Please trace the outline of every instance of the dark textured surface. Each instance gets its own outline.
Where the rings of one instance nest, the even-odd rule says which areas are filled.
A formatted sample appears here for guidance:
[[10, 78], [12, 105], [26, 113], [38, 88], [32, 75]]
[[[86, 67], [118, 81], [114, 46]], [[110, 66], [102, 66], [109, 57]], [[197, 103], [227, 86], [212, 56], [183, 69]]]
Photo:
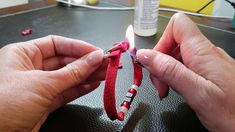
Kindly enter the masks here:
[[[105, 114], [103, 107], [103, 82], [100, 87], [91, 93], [78, 99], [63, 107], [51, 114], [46, 122], [41, 129], [42, 132], [47, 131], [167, 131], [171, 132], [194, 131], [206, 131], [197, 118], [194, 113], [177, 93], [170, 91], [169, 97], [161, 101], [158, 97], [157, 92], [151, 84], [148, 76], [148, 72], [144, 69], [144, 79], [137, 96], [133, 103], [132, 107], [124, 122], [116, 121], [110, 121]], [[0, 42], [1, 46], [14, 42], [22, 41], [45, 36], [51, 34], [55, 34], [84, 40], [89, 42], [104, 49], [110, 47], [114, 42], [123, 40], [127, 26], [133, 22], [133, 11], [98, 11], [76, 8], [52, 7], [50, 8], [41, 10], [7, 17], [0, 18]], [[235, 35], [207, 28], [200, 27], [205, 35], [213, 42], [227, 51], [235, 58], [235, 48], [233, 44], [235, 41]], [[116, 94], [117, 100], [117, 104], [120, 104], [132, 81], [132, 73], [130, 60], [126, 54], [122, 58], [122, 60], [124, 67], [119, 73]], [[160, 16], [159, 21], [159, 31], [157, 35], [152, 37], [146, 38], [136, 37], [136, 43], [138, 48], [153, 48], [155, 44], [161, 35], [169, 19]], [[33, 34], [25, 37], [21, 36], [21, 31], [28, 27], [33, 28]]]

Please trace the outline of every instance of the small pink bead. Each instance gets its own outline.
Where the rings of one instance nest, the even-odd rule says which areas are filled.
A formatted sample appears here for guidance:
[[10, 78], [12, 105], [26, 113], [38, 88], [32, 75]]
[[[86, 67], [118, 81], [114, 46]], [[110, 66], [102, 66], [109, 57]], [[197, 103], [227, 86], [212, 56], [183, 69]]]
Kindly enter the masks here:
[[126, 107], [128, 110], [130, 107], [130, 103], [125, 101], [120, 105]]
[[24, 36], [30, 35], [32, 33], [32, 29], [30, 27], [29, 29], [26, 29], [20, 33]]
[[123, 112], [119, 112], [118, 115], [118, 119], [121, 121], [125, 120], [124, 119], [125, 114]]
[[134, 88], [131, 88], [128, 92], [132, 93], [135, 97], [137, 93], [137, 92]]

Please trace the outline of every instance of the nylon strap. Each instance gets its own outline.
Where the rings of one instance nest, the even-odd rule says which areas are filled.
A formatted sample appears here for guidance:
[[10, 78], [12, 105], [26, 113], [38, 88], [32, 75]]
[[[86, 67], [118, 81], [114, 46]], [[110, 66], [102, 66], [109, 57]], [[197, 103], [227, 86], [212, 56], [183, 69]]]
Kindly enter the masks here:
[[[106, 74], [105, 83], [104, 93], [103, 97], [104, 105], [105, 110], [109, 118], [112, 120], [118, 119], [119, 120], [123, 120], [124, 118], [123, 116], [119, 116], [123, 114], [118, 114], [116, 109], [116, 105], [115, 88], [116, 80], [118, 68], [120, 61], [121, 56], [124, 51], [121, 48], [110, 52], [109, 58], [109, 62]], [[140, 86], [143, 77], [142, 72], [142, 67], [134, 62], [134, 60], [132, 56], [132, 60], [134, 71], [134, 77], [133, 82], [135, 85]]]

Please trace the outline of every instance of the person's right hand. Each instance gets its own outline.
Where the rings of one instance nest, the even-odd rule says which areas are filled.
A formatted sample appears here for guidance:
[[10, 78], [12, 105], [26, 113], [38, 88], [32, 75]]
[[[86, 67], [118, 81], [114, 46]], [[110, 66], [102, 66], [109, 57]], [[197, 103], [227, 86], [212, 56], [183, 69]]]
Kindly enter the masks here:
[[195, 112], [202, 123], [209, 131], [235, 131], [235, 60], [227, 54], [224, 50], [214, 45], [204, 36], [190, 19], [183, 14], [178, 13], [172, 17], [163, 35], [158, 43], [153, 50], [140, 50], [136, 53], [139, 60], [146, 68], [151, 73], [150, 77], [155, 87], [156, 87], [161, 98], [167, 96], [168, 92], [168, 85], [182, 96]]

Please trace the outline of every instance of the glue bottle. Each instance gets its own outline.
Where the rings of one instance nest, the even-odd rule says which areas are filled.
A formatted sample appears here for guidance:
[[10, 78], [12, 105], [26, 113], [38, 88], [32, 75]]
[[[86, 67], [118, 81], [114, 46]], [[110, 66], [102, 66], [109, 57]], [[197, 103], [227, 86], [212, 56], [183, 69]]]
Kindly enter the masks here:
[[137, 35], [142, 36], [151, 36], [157, 33], [157, 28], [158, 14], [159, 0], [135, 0], [135, 4], [134, 19], [134, 31]]

